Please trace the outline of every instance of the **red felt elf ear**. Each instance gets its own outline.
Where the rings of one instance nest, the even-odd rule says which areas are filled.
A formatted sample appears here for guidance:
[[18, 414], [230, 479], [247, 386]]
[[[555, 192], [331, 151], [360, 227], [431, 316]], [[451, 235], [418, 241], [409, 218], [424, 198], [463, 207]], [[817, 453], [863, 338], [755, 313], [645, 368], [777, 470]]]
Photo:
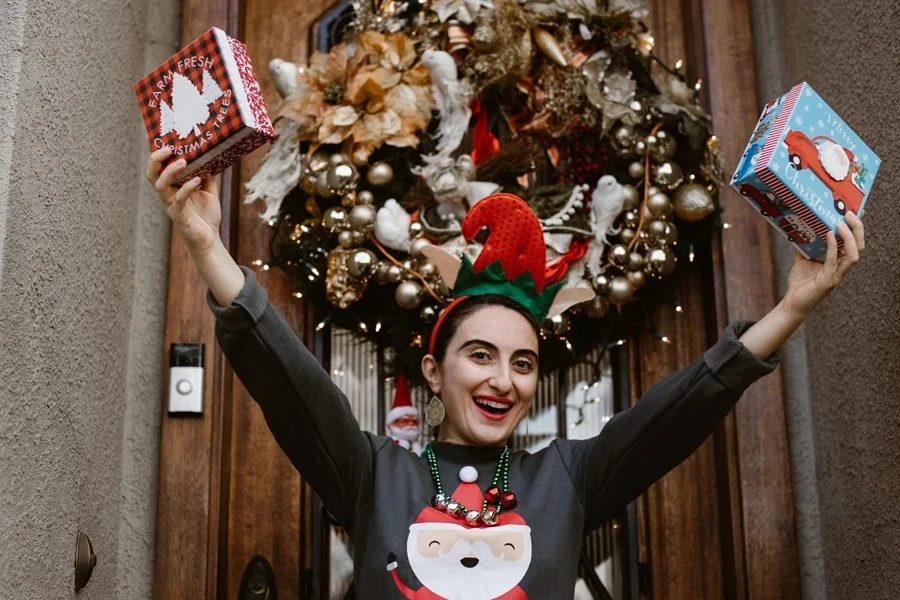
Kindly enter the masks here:
[[593, 290], [585, 288], [576, 287], [574, 288], [563, 288], [555, 296], [547, 314], [547, 318], [552, 318], [561, 314], [571, 307], [593, 299], [596, 296]]
[[457, 277], [463, 261], [438, 247], [430, 244], [422, 249], [422, 253], [430, 260], [434, 263], [438, 271], [448, 288], [454, 289]]

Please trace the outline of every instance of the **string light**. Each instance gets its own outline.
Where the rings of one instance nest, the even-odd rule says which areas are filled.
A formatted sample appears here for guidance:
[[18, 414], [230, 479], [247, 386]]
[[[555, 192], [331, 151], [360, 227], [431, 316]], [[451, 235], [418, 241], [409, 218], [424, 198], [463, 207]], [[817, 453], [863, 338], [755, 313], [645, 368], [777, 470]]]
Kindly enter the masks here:
[[680, 305], [676, 305], [675, 310], [675, 311], [679, 313], [683, 313], [683, 307]]
[[253, 266], [259, 266], [263, 264], [263, 260], [257, 259], [258, 260], [254, 260], [252, 263]]
[[377, 321], [375, 328], [375, 332], [380, 332], [380, 331], [382, 327], [382, 323], [379, 321]]
[[294, 297], [299, 298], [303, 298], [303, 294], [300, 292], [295, 292], [293, 295]]
[[670, 343], [670, 339], [666, 336], [663, 336], [660, 338], [662, 342], [668, 344]]
[[723, 229], [728, 229], [730, 226], [730, 224], [726, 222], [727, 223], [723, 223], [722, 226]]
[[318, 332], [322, 330], [326, 325], [326, 323], [327, 319], [323, 320], [316, 326], [315, 331]]
[[565, 344], [567, 348], [569, 351], [573, 351], [573, 348], [569, 340], [567, 339], [565, 339]]
[[683, 61], [682, 59], [678, 59], [675, 64], [675, 71], [680, 70], [683, 65]]
[[359, 328], [364, 332], [366, 332], [368, 331], [368, 327], [366, 323], [364, 322], [360, 322], [359, 324]]
[[268, 271], [270, 268], [270, 264], [268, 263], [264, 263], [266, 264], [263, 264], [262, 268], [264, 271]]
[[701, 89], [702, 85], [702, 78], [699, 78], [694, 86], [696, 91], [698, 91]]

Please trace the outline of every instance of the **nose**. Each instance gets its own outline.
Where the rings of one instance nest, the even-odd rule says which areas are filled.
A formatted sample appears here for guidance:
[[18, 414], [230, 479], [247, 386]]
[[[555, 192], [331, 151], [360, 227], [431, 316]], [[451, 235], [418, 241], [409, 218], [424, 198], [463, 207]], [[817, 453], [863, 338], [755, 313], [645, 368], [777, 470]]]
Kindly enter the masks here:
[[500, 365], [495, 372], [489, 381], [489, 385], [496, 391], [496, 395], [506, 397], [512, 389], [512, 383], [508, 365]]
[[462, 565], [467, 568], [474, 568], [478, 564], [479, 560], [478, 558], [471, 557], [467, 557], [460, 560]]

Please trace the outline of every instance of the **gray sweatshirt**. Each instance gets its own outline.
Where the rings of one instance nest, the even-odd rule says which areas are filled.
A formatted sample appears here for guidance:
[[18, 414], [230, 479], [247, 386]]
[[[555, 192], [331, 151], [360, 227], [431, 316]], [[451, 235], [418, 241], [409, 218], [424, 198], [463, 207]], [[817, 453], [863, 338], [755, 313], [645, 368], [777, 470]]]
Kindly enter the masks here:
[[[637, 496], [694, 452], [730, 411], [748, 385], [777, 367], [778, 355], [761, 361], [737, 339], [752, 323], [740, 320], [729, 325], [722, 337], [704, 356], [653, 385], [634, 407], [614, 415], [597, 436], [586, 440], [557, 440], [536, 454], [518, 450], [510, 455], [509, 487], [519, 499], [515, 510], [502, 512], [498, 525], [471, 527], [430, 506], [436, 490], [426, 459], [402, 449], [389, 438], [361, 431], [347, 400], [268, 298], [251, 269], [241, 266], [247, 281], [232, 305], [223, 308], [209, 292], [206, 300], [216, 319], [216, 337], [230, 365], [260, 407], [277, 442], [327, 508], [348, 531], [355, 546], [354, 582], [360, 598], [461, 599], [544, 599], [572, 597], [583, 536], [620, 511]], [[460, 446], [440, 442], [434, 447], [445, 491], [468, 506], [480, 510], [481, 494], [490, 487], [501, 448]], [[476, 467], [476, 482], [462, 482], [460, 471], [463, 466]]]

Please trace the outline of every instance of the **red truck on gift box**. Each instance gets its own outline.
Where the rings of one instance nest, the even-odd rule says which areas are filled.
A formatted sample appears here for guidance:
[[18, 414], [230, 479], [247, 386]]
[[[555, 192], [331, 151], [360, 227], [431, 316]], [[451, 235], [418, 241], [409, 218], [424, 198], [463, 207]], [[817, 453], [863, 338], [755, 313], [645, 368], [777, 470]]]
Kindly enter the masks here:
[[740, 184], [740, 191], [741, 195], [752, 198], [759, 207], [762, 215], [767, 217], [774, 218], [783, 215], [778, 198], [769, 192], [765, 192], [747, 183]]
[[[830, 176], [820, 162], [818, 149], [816, 142], [823, 141], [836, 142], [827, 136], [818, 136], [810, 138], [801, 132], [791, 130], [786, 136], [784, 142], [787, 148], [790, 161], [797, 170], [809, 168], [829, 189], [833, 195], [835, 208], [839, 214], [844, 215], [848, 209], [857, 213], [864, 197], [863, 191], [853, 184], [849, 176], [841, 180], [837, 180]], [[848, 148], [843, 148], [852, 164], [855, 159], [853, 154]]]
[[779, 228], [786, 234], [790, 241], [798, 245], [803, 245], [811, 243], [816, 237], [814, 231], [804, 223], [796, 215], [790, 214], [781, 218], [778, 222]]

